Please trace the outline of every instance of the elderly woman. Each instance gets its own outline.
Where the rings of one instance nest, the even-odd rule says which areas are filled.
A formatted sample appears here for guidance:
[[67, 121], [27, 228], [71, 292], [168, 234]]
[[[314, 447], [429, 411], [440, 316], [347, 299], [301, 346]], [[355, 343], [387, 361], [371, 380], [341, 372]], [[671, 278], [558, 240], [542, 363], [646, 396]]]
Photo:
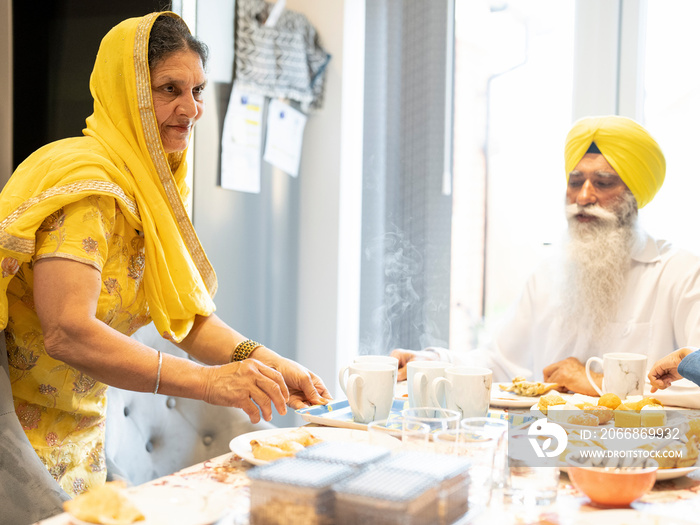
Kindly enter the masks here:
[[[175, 14], [165, 12], [124, 21], [109, 31], [100, 45], [90, 83], [95, 107], [82, 137], [62, 140], [41, 148], [20, 165], [0, 195], [0, 258], [3, 291], [0, 295], [0, 320], [4, 329], [15, 410], [28, 437], [45, 466], [67, 493], [75, 495], [106, 480], [103, 446], [107, 386], [203, 400], [209, 403], [242, 408], [253, 423], [272, 418], [272, 406], [283, 415], [287, 409], [322, 403], [330, 397], [321, 380], [305, 368], [248, 339], [224, 323], [213, 312], [217, 280], [182, 203], [187, 193], [185, 155], [193, 126], [202, 114], [207, 49]], [[152, 320], [160, 334], [194, 356], [198, 362], [163, 354], [128, 337]]]

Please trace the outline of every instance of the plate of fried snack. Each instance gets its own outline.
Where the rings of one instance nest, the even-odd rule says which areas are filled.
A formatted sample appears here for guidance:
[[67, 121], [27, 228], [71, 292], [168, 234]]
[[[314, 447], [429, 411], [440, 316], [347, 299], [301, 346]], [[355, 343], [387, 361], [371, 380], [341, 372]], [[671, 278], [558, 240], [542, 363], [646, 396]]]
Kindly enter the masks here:
[[64, 509], [71, 517], [71, 523], [75, 525], [208, 525], [217, 521], [229, 510], [230, 496], [227, 491], [209, 491], [205, 493], [187, 485], [172, 486], [168, 485], [148, 485], [136, 488], [127, 488], [124, 482], [114, 481], [91, 489], [64, 503]]
[[491, 394], [490, 405], [495, 407], [512, 408], [525, 408], [530, 407], [537, 398], [555, 389], [559, 385], [556, 383], [549, 383], [529, 381], [519, 375], [510, 382], [494, 383], [491, 388]]
[[[281, 458], [294, 456], [298, 451], [324, 441], [369, 442], [369, 433], [363, 430], [329, 427], [299, 427], [297, 428], [283, 428], [269, 429], [247, 433], [236, 437], [229, 444], [230, 450], [243, 459], [254, 465], [262, 465]], [[390, 434], [376, 436], [372, 438], [378, 445], [393, 449], [400, 445], [400, 441]]]

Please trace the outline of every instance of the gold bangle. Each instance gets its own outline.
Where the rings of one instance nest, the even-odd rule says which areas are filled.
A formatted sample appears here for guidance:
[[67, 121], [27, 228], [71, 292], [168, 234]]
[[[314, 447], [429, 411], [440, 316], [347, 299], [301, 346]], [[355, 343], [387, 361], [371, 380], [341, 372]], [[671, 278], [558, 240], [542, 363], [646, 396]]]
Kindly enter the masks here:
[[263, 345], [255, 341], [248, 339], [238, 344], [231, 353], [230, 362], [246, 360], [254, 350], [259, 347]]

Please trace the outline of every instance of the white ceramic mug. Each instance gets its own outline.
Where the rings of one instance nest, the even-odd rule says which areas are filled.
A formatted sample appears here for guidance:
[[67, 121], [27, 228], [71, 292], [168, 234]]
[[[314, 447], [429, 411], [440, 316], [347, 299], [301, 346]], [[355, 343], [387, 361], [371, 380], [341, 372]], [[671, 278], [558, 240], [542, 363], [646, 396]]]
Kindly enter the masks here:
[[440, 393], [444, 389], [445, 408], [461, 412], [463, 418], [485, 416], [488, 412], [493, 373], [490, 369], [481, 367], [452, 366], [445, 369], [445, 377], [436, 377], [431, 383], [430, 392], [432, 401], [435, 406], [439, 405]]
[[340, 385], [348, 400], [353, 416], [353, 420], [358, 423], [368, 423], [375, 420], [387, 419], [393, 404], [395, 379], [395, 369], [392, 365], [376, 362], [362, 362], [349, 365], [347, 383], [341, 380]]
[[[354, 357], [353, 363], [367, 362], [374, 363], [382, 363], [390, 365], [395, 368], [394, 381], [395, 385], [398, 373], [398, 359], [394, 357], [383, 355], [362, 355]], [[341, 385], [346, 383], [345, 375], [350, 365], [346, 365], [339, 371], [339, 382]]]
[[448, 363], [439, 361], [422, 361], [414, 360], [407, 363], [407, 382], [409, 407], [414, 408], [436, 406], [444, 406], [444, 396], [438, 399], [441, 403], [434, 405], [430, 397], [430, 386], [432, 381], [438, 377], [444, 377], [446, 368], [452, 365]]
[[[632, 353], [605, 353], [602, 359], [598, 357], [592, 357], [587, 360], [585, 367], [586, 374], [589, 381], [598, 394], [613, 393], [617, 395], [623, 400], [628, 396], [637, 395], [643, 395], [646, 373], [647, 355]], [[590, 373], [590, 367], [593, 362], [599, 362], [603, 369], [603, 378], [602, 389], [597, 386]]]

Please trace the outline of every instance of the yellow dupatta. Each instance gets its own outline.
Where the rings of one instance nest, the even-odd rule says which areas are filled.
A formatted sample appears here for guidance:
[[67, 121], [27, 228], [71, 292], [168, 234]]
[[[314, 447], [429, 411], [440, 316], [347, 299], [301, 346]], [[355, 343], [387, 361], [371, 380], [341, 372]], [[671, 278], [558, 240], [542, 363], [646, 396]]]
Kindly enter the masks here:
[[144, 233], [146, 262], [143, 281], [151, 317], [160, 333], [167, 338], [180, 341], [188, 334], [196, 315], [210, 315], [215, 308], [212, 298], [217, 288], [216, 276], [195, 232], [183, 203], [183, 196], [187, 193], [185, 151], [168, 155], [163, 150], [152, 101], [148, 56], [148, 39], [153, 22], [159, 15], [178, 16], [170, 12], [129, 19], [115, 26], [102, 40], [90, 81], [90, 87], [94, 100], [94, 113], [88, 118], [84, 136], [57, 141], [38, 150], [19, 166], [0, 195], [0, 250], [2, 274], [0, 296], [0, 328], [6, 327], [8, 315], [7, 285], [21, 262], [29, 261], [34, 254], [35, 232], [46, 217], [64, 205], [94, 194], [110, 196], [117, 200], [130, 225]]

